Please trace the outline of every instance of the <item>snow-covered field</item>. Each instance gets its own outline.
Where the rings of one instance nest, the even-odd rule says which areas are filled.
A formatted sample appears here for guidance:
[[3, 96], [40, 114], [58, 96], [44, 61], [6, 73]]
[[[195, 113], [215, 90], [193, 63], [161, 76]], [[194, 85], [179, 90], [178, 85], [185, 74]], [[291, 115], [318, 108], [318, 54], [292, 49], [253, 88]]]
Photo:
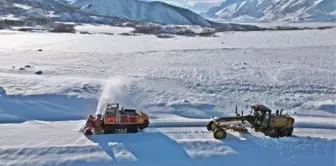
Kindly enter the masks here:
[[[0, 31], [0, 165], [147, 165], [247, 165], [276, 165], [335, 166], [335, 131], [336, 56], [335, 29], [328, 30], [237, 32], [222, 33], [217, 37], [179, 37], [163, 39], [152, 36], [128, 36], [95, 34], [91, 35], [13, 32], [6, 30]], [[254, 103], [265, 104], [273, 109], [280, 109], [296, 118], [293, 137], [274, 139], [252, 131], [248, 134], [230, 133], [224, 141], [215, 140], [205, 127], [211, 116], [227, 116], [233, 114], [235, 105], [241, 108]], [[84, 137], [79, 130], [88, 114], [96, 112], [102, 94], [126, 107], [142, 109], [150, 115], [150, 127], [140, 133]], [[85, 31], [104, 32], [104, 28], [98, 29], [85, 28]], [[41, 75], [33, 74], [40, 69]]]

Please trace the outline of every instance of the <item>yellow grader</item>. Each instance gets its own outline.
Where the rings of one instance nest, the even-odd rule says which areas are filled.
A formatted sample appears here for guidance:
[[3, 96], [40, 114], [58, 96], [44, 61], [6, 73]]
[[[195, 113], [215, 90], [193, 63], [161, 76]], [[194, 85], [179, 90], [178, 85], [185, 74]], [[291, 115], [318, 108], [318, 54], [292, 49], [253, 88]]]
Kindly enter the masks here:
[[[278, 109], [274, 115], [270, 109], [263, 105], [257, 104], [250, 106], [250, 114], [244, 116], [242, 110], [241, 114], [238, 114], [238, 109], [236, 105], [236, 116], [230, 117], [223, 117], [214, 119], [208, 123], [207, 128], [209, 131], [213, 131], [214, 139], [224, 139], [226, 136], [226, 130], [231, 130], [245, 133], [249, 131], [242, 125], [246, 123], [246, 120], [250, 124], [252, 129], [257, 132], [261, 132], [270, 137], [278, 137], [291, 136], [293, 132], [294, 118], [288, 115], [282, 115], [283, 108], [280, 112]], [[227, 124], [230, 122], [242, 122], [238, 124]], [[245, 107], [248, 108], [249, 106]]]

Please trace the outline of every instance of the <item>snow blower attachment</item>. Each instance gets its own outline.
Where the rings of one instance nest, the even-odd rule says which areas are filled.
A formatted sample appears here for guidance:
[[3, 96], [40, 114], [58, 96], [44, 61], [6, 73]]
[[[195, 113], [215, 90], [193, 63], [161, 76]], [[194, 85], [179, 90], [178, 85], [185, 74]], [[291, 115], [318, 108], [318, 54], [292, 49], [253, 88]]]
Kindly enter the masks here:
[[[275, 114], [271, 114], [272, 111], [270, 109], [263, 105], [256, 104], [251, 106], [250, 115], [243, 115], [243, 110], [240, 116], [238, 113], [238, 109], [236, 106], [236, 116], [232, 117], [227, 117], [217, 118], [213, 120], [208, 123], [207, 128], [209, 131], [213, 131], [214, 138], [219, 139], [224, 139], [226, 136], [226, 130], [231, 130], [245, 133], [249, 131], [243, 125], [247, 121], [256, 132], [261, 132], [270, 137], [276, 137], [291, 136], [293, 132], [294, 118], [288, 115], [283, 115], [281, 110], [279, 115], [279, 111], [277, 109]], [[240, 120], [241, 124], [229, 125], [226, 123], [230, 122], [239, 122]]]
[[147, 114], [140, 110], [130, 109], [124, 109], [124, 106], [119, 110], [119, 103], [107, 103], [105, 110], [102, 114], [98, 114], [95, 118], [93, 115], [89, 115], [88, 117], [83, 131], [85, 135], [100, 134], [112, 134], [121, 132], [128, 133], [135, 133], [144, 129], [148, 127], [149, 123], [149, 118]]

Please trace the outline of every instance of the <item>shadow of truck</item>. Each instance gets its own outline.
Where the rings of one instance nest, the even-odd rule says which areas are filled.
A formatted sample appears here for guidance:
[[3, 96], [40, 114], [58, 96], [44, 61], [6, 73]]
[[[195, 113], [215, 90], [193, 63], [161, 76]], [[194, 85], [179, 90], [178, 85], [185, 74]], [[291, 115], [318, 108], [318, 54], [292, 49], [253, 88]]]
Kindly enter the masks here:
[[[183, 148], [183, 147], [174, 140], [170, 138], [164, 134], [159, 132], [151, 132], [147, 133], [125, 134], [103, 135], [95, 135], [87, 137], [92, 141], [98, 144], [112, 159], [112, 163], [117, 165], [121, 164], [130, 165], [146, 164], [146, 166], [151, 165], [156, 165], [160, 162], [160, 165], [175, 165], [179, 163], [190, 160], [191, 158]], [[127, 158], [123, 158], [124, 155]]]

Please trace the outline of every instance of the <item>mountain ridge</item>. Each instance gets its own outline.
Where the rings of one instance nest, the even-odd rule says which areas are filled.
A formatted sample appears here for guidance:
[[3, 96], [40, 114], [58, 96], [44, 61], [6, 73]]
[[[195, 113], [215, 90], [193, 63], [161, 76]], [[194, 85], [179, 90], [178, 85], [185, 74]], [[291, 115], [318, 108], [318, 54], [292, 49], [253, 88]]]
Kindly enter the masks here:
[[227, 30], [251, 30], [260, 29], [256, 26], [235, 24], [219, 23], [206, 19], [192, 11], [191, 10], [175, 6], [161, 2], [145, 2], [137, 0], [56, 0], [27, 0], [23, 1], [17, 0], [0, 0], [0, 18], [15, 18], [44, 19], [44, 22], [60, 21], [65, 22], [93, 23], [108, 24], [119, 24], [127, 22], [132, 22], [137, 24], [138, 22], [155, 23], [165, 25], [193, 25], [216, 28], [221, 28]]
[[260, 22], [271, 22], [275, 21], [280, 22], [334, 22], [336, 19], [336, 15], [335, 8], [336, 4], [334, 0], [226, 0], [219, 5], [211, 8], [206, 12], [200, 14], [204, 17], [219, 20], [245, 22], [243, 21]]
[[74, 0], [67, 4], [80, 9], [81, 10], [91, 14], [96, 14], [108, 16], [116, 16], [118, 17], [136, 21], [147, 21], [162, 24], [170, 24], [191, 25], [195, 25], [210, 26], [211, 24], [208, 20], [188, 9], [183, 8], [175, 6], [162, 2], [154, 1], [156, 2], [147, 2], [135, 0], [80, 0]]

